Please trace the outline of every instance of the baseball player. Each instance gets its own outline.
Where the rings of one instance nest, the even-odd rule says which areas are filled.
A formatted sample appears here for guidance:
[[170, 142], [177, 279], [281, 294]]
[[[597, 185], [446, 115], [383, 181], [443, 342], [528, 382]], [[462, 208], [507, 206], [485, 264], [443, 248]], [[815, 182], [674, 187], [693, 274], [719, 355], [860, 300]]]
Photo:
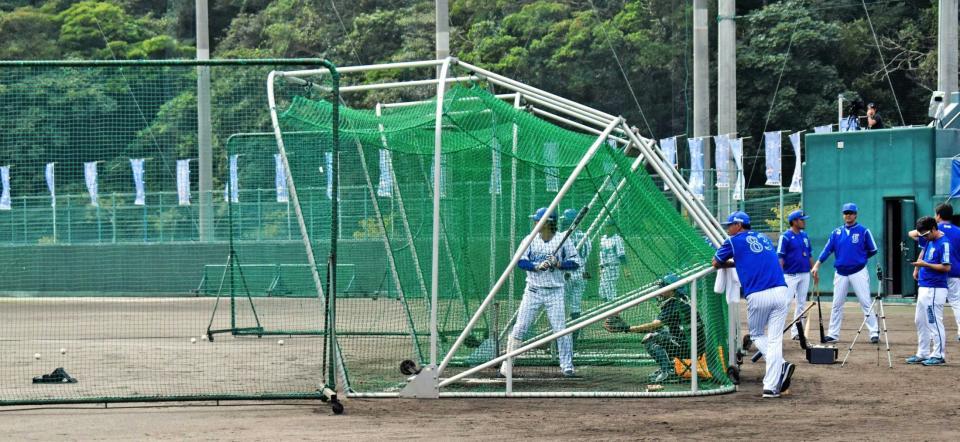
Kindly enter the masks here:
[[835, 270], [832, 308], [829, 329], [825, 342], [838, 342], [843, 316], [843, 310], [848, 291], [851, 286], [859, 301], [869, 329], [871, 343], [879, 344], [879, 333], [876, 315], [871, 312], [870, 281], [866, 267], [869, 259], [877, 253], [877, 247], [869, 229], [857, 223], [858, 209], [854, 203], [847, 203], [842, 206], [844, 224], [833, 231], [818, 259], [814, 264], [811, 270], [814, 279], [819, 279], [819, 266], [828, 259], [831, 254], [835, 254], [834, 266]]
[[[557, 234], [557, 212], [547, 213], [547, 208], [540, 208], [530, 217], [535, 224], [545, 216], [548, 220], [541, 231], [531, 233], [534, 237], [528, 248], [518, 263], [518, 267], [527, 272], [525, 289], [519, 308], [517, 319], [508, 339], [507, 353], [520, 346], [527, 331], [542, 308], [546, 310], [546, 315], [553, 331], [558, 332], [565, 328], [564, 284], [564, 272], [576, 270], [583, 265], [573, 243], [569, 240], [561, 244], [565, 236]], [[569, 334], [557, 339], [561, 373], [569, 378], [575, 374], [572, 358], [572, 339]], [[500, 367], [500, 374], [504, 376], [512, 367], [510, 358]]]
[[[585, 280], [590, 278], [590, 274], [585, 271], [586, 261], [591, 252], [593, 242], [578, 228], [571, 232], [568, 241], [575, 246], [582, 244], [576, 251], [581, 260], [581, 265], [575, 269], [564, 272], [565, 284], [565, 300], [571, 321], [581, 317], [581, 302], [586, 284]], [[576, 209], [570, 208], [563, 212], [560, 222], [560, 230], [564, 231], [570, 228], [578, 213]], [[573, 334], [574, 341], [579, 336], [579, 330]]]
[[620, 276], [621, 265], [626, 263], [625, 247], [623, 238], [618, 234], [616, 223], [612, 217], [605, 220], [604, 233], [600, 241], [600, 249], [599, 253], [600, 267], [600, 278], [599, 293], [602, 300], [607, 301], [613, 301], [617, 296], [617, 282]]
[[[629, 325], [618, 316], [608, 318], [604, 323], [604, 327], [608, 332], [645, 333], [642, 342], [647, 352], [656, 362], [659, 368], [649, 376], [649, 381], [653, 383], [676, 382], [680, 379], [675, 373], [673, 360], [688, 358], [690, 353], [689, 331], [691, 310], [689, 302], [687, 286], [661, 294], [660, 311], [656, 319], [650, 322], [633, 326]], [[703, 333], [704, 328], [698, 316], [698, 345], [700, 354], [704, 352], [706, 339]], [[675, 275], [669, 274], [658, 282], [661, 287], [677, 282], [679, 278]]]
[[[805, 221], [809, 217], [801, 210], [796, 210], [789, 214], [788, 219], [790, 229], [782, 233], [779, 241], [777, 251], [784, 274], [789, 299], [795, 299], [796, 304], [794, 312], [794, 321], [801, 314], [807, 301], [807, 296], [810, 284], [810, 270], [813, 264], [812, 251], [809, 239], [805, 231]], [[799, 337], [796, 327], [791, 327], [791, 338], [796, 341]], [[803, 320], [797, 324], [803, 328]]]
[[782, 329], [786, 319], [789, 302], [786, 283], [773, 244], [763, 235], [751, 230], [749, 216], [742, 211], [732, 212], [724, 224], [730, 237], [723, 242], [713, 259], [713, 266], [717, 268], [735, 267], [745, 297], [747, 301], [749, 334], [755, 346], [765, 357], [765, 371], [762, 398], [776, 398], [789, 389], [795, 366], [783, 360], [782, 343], [783, 336]]
[[[945, 235], [949, 241], [951, 250], [955, 252], [960, 249], [960, 228], [950, 223], [953, 216], [953, 209], [951, 205], [947, 203], [939, 204], [935, 209], [935, 219], [938, 223], [937, 227], [939, 231]], [[960, 265], [951, 266], [948, 276], [948, 282], [947, 301], [950, 305], [954, 314], [958, 329], [957, 339], [960, 340]], [[915, 239], [919, 240], [919, 245], [922, 250], [926, 245], [926, 240], [919, 236], [919, 232], [916, 230], [909, 232], [909, 236]]]
[[[943, 306], [946, 301], [948, 288], [948, 275], [952, 266], [950, 258], [951, 245], [949, 240], [937, 227], [937, 223], [933, 218], [926, 216], [915, 222], [919, 237], [925, 238], [926, 243], [917, 261], [913, 263], [914, 267], [913, 275], [919, 284], [915, 317], [918, 336], [918, 346], [917, 353], [906, 360], [907, 364], [921, 364], [925, 366], [945, 365], [945, 353], [946, 335], [943, 323]], [[931, 339], [934, 344], [932, 350], [930, 346]]]

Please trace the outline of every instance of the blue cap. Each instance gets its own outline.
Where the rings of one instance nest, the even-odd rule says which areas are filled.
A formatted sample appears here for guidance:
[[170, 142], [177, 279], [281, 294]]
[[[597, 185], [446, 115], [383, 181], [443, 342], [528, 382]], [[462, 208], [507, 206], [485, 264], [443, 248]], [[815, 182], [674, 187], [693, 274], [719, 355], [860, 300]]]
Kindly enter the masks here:
[[798, 210], [791, 212], [788, 216], [788, 223], [792, 223], [793, 221], [800, 220], [805, 220], [809, 218], [803, 211], [804, 210]]
[[852, 203], [847, 203], [842, 206], [842, 213], [850, 212], [857, 213], [858, 213], [858, 208], [856, 204]]
[[745, 224], [750, 224], [750, 218], [745, 212], [738, 211], [731, 213], [728, 217], [726, 222], [721, 224], [725, 226], [736, 223]]
[[578, 213], [576, 209], [571, 208], [567, 208], [569, 209], [564, 210], [563, 215], [564, 220], [569, 223], [572, 223], [575, 219]]
[[[547, 211], [547, 207], [542, 207], [537, 209], [535, 213], [529, 217], [534, 221], [539, 221], [545, 215]], [[557, 221], [557, 213], [553, 210], [548, 216], [548, 220], [555, 222]]]

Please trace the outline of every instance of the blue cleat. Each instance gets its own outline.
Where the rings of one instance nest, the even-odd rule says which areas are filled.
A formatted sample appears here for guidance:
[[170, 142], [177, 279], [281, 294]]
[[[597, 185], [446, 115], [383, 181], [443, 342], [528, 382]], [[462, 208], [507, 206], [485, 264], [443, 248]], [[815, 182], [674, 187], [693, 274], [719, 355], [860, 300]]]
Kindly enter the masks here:
[[915, 355], [910, 357], [905, 360], [906, 364], [910, 364], [913, 365], [922, 363], [925, 359], [925, 358]]
[[925, 366], [936, 366], [943, 365], [946, 363], [944, 358], [936, 358], [932, 357], [920, 362]]

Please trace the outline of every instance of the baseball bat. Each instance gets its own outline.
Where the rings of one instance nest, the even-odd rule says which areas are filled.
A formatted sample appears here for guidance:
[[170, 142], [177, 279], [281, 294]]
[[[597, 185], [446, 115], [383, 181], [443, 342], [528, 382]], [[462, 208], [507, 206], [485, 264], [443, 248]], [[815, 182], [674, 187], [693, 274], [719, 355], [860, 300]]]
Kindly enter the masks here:
[[825, 343], [826, 341], [824, 329], [823, 320], [822, 310], [820, 298], [820, 293], [819, 288], [816, 292], [816, 299], [818, 310], [818, 315], [820, 336], [820, 340], [821, 344]]
[[[787, 324], [782, 333], [786, 333], [792, 327], [803, 319], [804, 315], [813, 307], [813, 303], [811, 303], [792, 321], [788, 324]], [[758, 350], [751, 358], [751, 362], [756, 362], [762, 357], [762, 353]], [[802, 333], [802, 329], [800, 329], [800, 333]]]
[[552, 255], [556, 255], [562, 248], [572, 233], [577, 228], [584, 218], [589, 210], [589, 206], [584, 206], [578, 213], [574, 220], [565, 232], [561, 242], [554, 251]]

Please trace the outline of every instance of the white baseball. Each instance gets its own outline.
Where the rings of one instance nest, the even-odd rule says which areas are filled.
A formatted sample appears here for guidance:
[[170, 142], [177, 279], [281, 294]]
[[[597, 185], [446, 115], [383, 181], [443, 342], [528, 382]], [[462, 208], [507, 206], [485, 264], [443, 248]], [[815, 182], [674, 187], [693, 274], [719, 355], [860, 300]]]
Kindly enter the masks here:
[[35, 353], [34, 356], [35, 359], [38, 360], [41, 358], [41, 354], [39, 353]]
[[201, 338], [201, 340], [205, 341], [209, 340], [208, 339], [207, 335], [202, 335]]
[[193, 345], [194, 344], [197, 342], [196, 338], [191, 338], [190, 341]]
[[61, 348], [60, 351], [61, 354], [66, 354], [66, 350], [65, 348]]
[[277, 343], [278, 345], [283, 346], [284, 344], [284, 340], [281, 339], [277, 341]]

